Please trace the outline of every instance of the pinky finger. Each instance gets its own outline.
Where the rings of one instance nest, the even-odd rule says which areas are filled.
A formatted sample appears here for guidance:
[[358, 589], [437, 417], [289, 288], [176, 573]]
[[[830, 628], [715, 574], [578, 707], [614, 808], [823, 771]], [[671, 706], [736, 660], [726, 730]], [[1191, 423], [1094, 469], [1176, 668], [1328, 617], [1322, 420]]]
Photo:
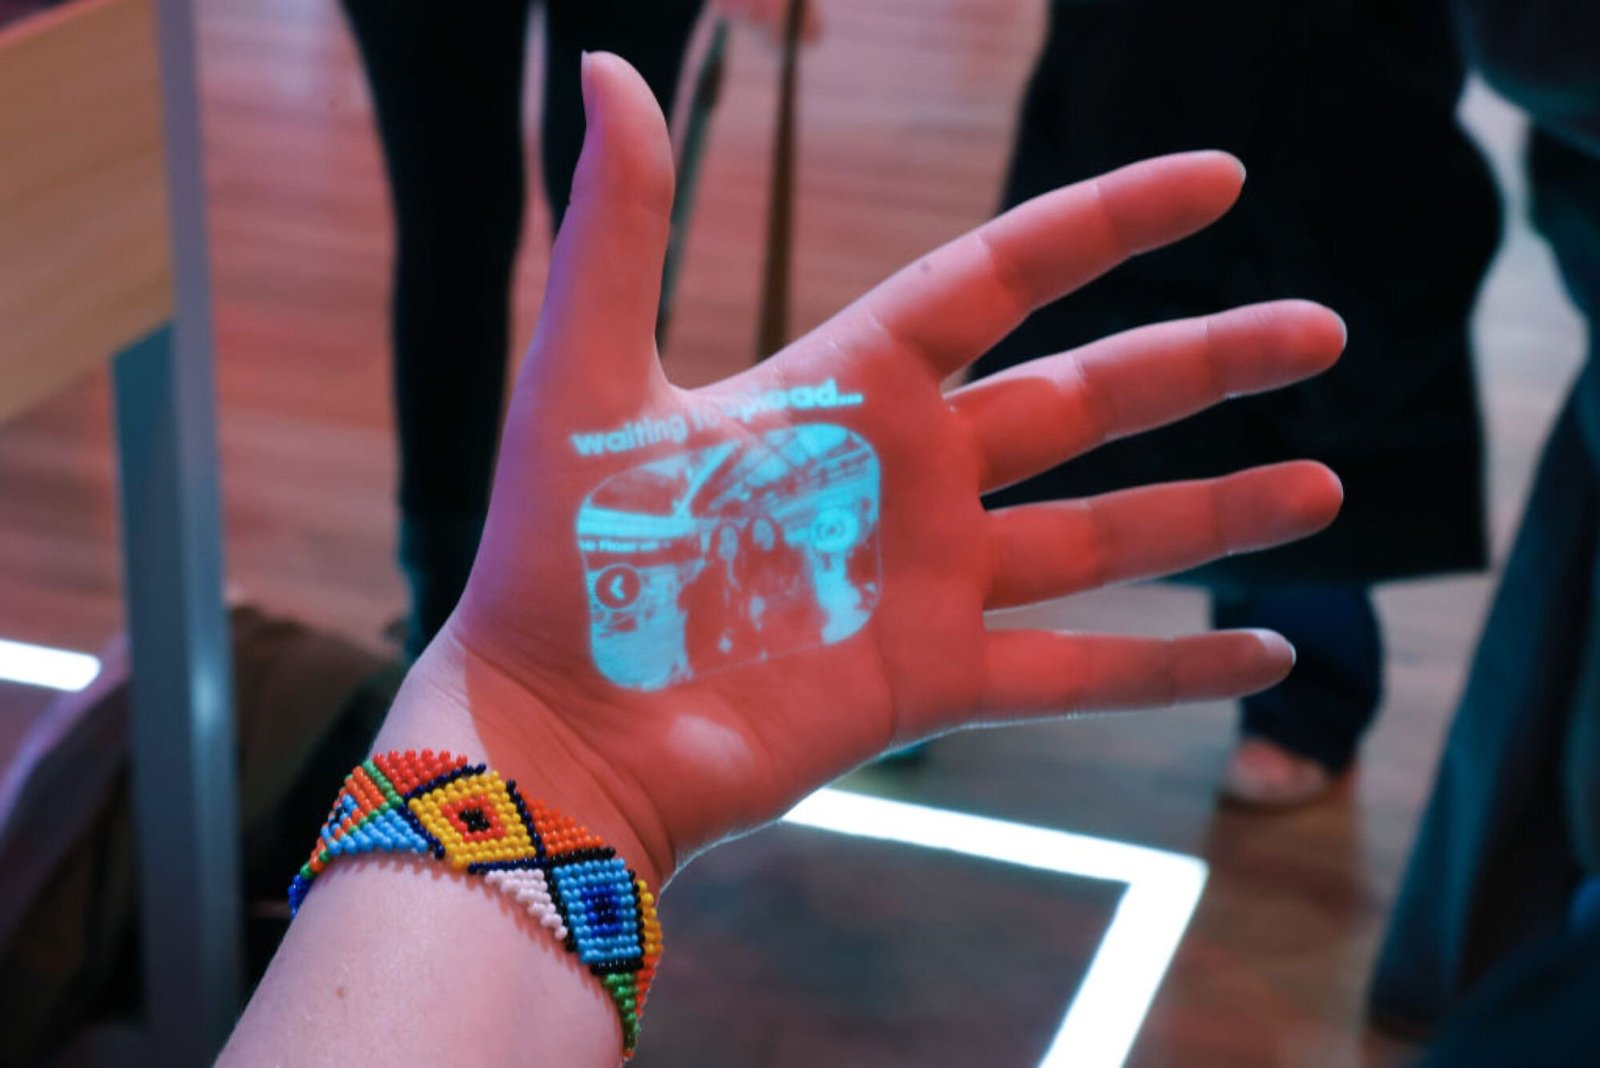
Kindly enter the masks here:
[[1275, 632], [1254, 630], [1221, 631], [1171, 638], [1134, 637], [1027, 630], [991, 631], [986, 648], [987, 673], [982, 716], [988, 721], [1089, 712], [1167, 707], [1184, 702], [1230, 699], [1263, 690], [1282, 680], [1294, 664], [1294, 648]]

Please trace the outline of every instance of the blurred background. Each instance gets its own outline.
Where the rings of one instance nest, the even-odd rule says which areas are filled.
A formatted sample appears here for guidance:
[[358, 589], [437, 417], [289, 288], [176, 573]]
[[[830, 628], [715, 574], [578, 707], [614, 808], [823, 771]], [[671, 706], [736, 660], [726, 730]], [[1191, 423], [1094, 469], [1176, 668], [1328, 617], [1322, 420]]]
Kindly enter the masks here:
[[[1137, 1010], [1129, 1065], [1380, 1065], [1405, 1062], [1412, 1047], [1369, 1030], [1362, 1009], [1371, 968], [1496, 574], [1387, 584], [1376, 597], [1391, 647], [1384, 709], [1353, 775], [1317, 804], [1269, 815], [1217, 804], [1217, 786], [1234, 741], [1234, 708], [1217, 705], [943, 738], [911, 765], [867, 768], [843, 784], [854, 790], [1203, 859], [1210, 877], [1147, 1015]], [[395, 559], [396, 517], [387, 310], [393, 240], [382, 160], [358, 53], [339, 7], [324, 0], [209, 0], [198, 8], [204, 155], [213, 271], [227, 580], [243, 599], [379, 650], [407, 600]], [[663, 903], [669, 945], [637, 1064], [1037, 1064], [1064, 1020], [1128, 886], [1119, 880], [1027, 870], [1000, 861], [788, 825], [695, 862]], [[802, 56], [790, 327], [798, 335], [921, 251], [989, 217], [998, 203], [1020, 98], [1044, 28], [1039, 0], [822, 0], [823, 32]], [[108, 375], [96, 370], [0, 428], [0, 638], [93, 652], [123, 626]], [[1563, 296], [1548, 249], [1527, 227], [1520, 153], [1523, 115], [1474, 81], [1459, 113], [1492, 164], [1505, 200], [1505, 235], [1471, 323], [1484, 404], [1494, 560], [1503, 560], [1541, 443], [1585, 350], [1582, 323]], [[709, 137], [664, 360], [675, 382], [703, 384], [749, 365], [757, 325], [779, 51], [766, 35], [736, 29]], [[1204, 595], [1168, 585], [1101, 592], [1009, 615], [1002, 622], [1174, 634], [1208, 625]], [[524, 348], [538, 314], [550, 246], [537, 152], [528, 152], [528, 220], [515, 274], [513, 353]], [[0, 682], [0, 765], [10, 758], [53, 692]], [[525, 104], [528, 145], [538, 138], [541, 48], [530, 48]], [[691, 44], [691, 70], [708, 42], [703, 24]]]

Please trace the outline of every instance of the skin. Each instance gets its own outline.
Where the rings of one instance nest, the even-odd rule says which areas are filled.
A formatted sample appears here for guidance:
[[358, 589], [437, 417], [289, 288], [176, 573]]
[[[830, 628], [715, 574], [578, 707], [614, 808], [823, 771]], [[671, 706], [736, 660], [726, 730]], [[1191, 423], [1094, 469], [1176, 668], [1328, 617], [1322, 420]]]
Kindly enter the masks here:
[[[763, 32], [773, 44], [781, 43], [787, 17], [788, 0], [713, 0], [712, 9], [722, 15], [741, 20]], [[821, 37], [823, 25], [816, 1], [806, 4], [801, 23], [801, 40], [809, 45]]]
[[738, 534], [736, 528], [724, 527], [718, 531], [717, 554], [720, 559], [731, 562], [738, 554]]
[[[1240, 192], [1244, 169], [1230, 156], [1209, 151], [1155, 159], [1038, 198], [924, 256], [759, 367], [701, 391], [680, 390], [665, 379], [652, 336], [672, 191], [671, 152], [664, 123], [643, 81], [619, 58], [594, 53], [583, 66], [589, 129], [566, 224], [556, 245], [544, 311], [510, 406], [488, 526], [469, 588], [446, 628], [411, 672], [376, 748], [448, 748], [483, 760], [604, 836], [651, 885], [661, 887], [694, 853], [771, 821], [811, 790], [885, 750], [965, 726], [1242, 696], [1280, 681], [1294, 653], [1277, 634], [1227, 631], [1167, 639], [985, 628], [985, 612], [1187, 568], [1220, 555], [1280, 544], [1323, 528], [1340, 507], [1339, 481], [1316, 462], [1285, 463], [1221, 478], [985, 513], [979, 493], [1238, 394], [1275, 388], [1327, 369], [1343, 347], [1344, 325], [1332, 312], [1307, 302], [1280, 302], [1134, 330], [946, 393], [940, 385], [1041, 305], [1073, 291], [1131, 255], [1182, 238], [1222, 215]], [[579, 457], [567, 437], [641, 418], [712, 416], [717, 399], [829, 380], [867, 402], [825, 415], [874, 444], [882, 466], [882, 598], [870, 623], [849, 639], [645, 693], [609, 685], [590, 660], [587, 594], [573, 529], [580, 502], [606, 478], [645, 456]], [[478, 886], [410, 861], [365, 859], [337, 863], [312, 892], [226, 1050], [225, 1062], [312, 1064], [352, 1058], [454, 1063], [467, 1043], [480, 1063], [610, 1064], [618, 1059], [619, 1029], [598, 986], [546, 937]], [[764, 433], [820, 414], [776, 410], [734, 433]]]

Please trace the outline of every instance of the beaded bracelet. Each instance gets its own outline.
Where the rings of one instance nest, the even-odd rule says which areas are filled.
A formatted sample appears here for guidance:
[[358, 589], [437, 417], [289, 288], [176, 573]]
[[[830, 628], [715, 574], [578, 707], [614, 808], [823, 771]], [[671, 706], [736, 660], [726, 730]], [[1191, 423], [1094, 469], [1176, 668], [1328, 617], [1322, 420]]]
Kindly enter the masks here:
[[513, 781], [503, 781], [498, 773], [447, 752], [409, 751], [374, 755], [347, 775], [310, 859], [293, 879], [289, 892], [291, 915], [298, 911], [318, 874], [338, 857], [380, 852], [427, 854], [485, 882], [523, 908], [587, 966], [608, 992], [621, 1017], [625, 1058], [632, 1055], [638, 1040], [642, 1011], [661, 954], [661, 934], [653, 897], [647, 886], [599, 837], [539, 801], [526, 806]]

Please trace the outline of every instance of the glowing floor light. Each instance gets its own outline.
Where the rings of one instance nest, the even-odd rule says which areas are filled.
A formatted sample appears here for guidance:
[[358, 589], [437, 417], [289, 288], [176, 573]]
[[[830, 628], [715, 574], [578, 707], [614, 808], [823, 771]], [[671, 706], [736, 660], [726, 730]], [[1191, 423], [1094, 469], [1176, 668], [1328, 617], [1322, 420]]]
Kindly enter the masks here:
[[898, 842], [1063, 874], [1126, 883], [1127, 889], [1041, 1065], [1081, 1068], [1116, 1068], [1123, 1064], [1199, 899], [1209, 869], [1196, 857], [1073, 833], [878, 798], [836, 789], [824, 789], [808, 797], [783, 818], [785, 822], [832, 832]]
[[0, 639], [0, 680], [64, 691], [79, 691], [95, 678], [100, 669], [100, 661], [95, 657], [87, 654], [26, 643]]

